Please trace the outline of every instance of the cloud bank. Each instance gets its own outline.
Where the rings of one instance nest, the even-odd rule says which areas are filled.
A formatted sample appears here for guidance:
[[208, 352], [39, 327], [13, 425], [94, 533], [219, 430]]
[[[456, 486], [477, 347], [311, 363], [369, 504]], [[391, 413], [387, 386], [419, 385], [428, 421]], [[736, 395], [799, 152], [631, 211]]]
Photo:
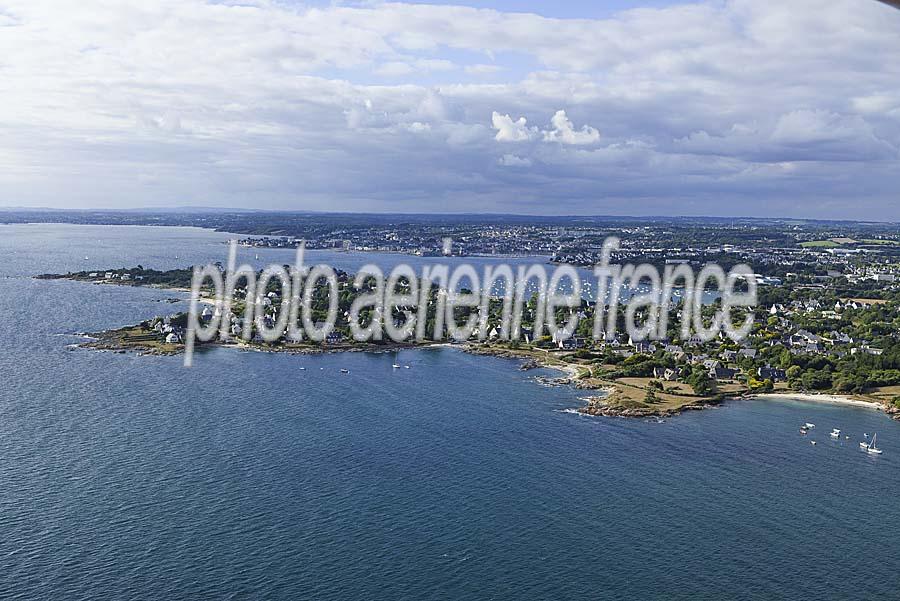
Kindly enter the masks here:
[[443, 5], [372, 4], [318, 8], [259, 2], [83, 0], [77, 4], [44, 0], [0, 0], [0, 205], [111, 207], [203, 205], [330, 210], [417, 211], [491, 211], [523, 213], [768, 215], [900, 219], [900, 65], [900, 12], [877, 2], [789, 0], [777, 4], [734, 0], [624, 11], [604, 19], [564, 19]]

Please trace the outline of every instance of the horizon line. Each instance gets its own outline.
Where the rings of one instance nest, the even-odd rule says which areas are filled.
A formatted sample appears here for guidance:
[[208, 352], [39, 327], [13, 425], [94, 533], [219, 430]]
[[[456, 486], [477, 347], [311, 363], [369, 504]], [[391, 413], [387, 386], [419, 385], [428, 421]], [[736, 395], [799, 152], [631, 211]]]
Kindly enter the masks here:
[[324, 211], [305, 209], [264, 209], [205, 206], [123, 208], [66, 208], [42, 207], [0, 206], [0, 212], [30, 211], [34, 212], [65, 213], [105, 212], [114, 213], [159, 213], [166, 214], [189, 213], [242, 213], [338, 216], [346, 215], [369, 216], [444, 217], [507, 217], [545, 219], [613, 219], [652, 220], [675, 219], [733, 220], [796, 221], [832, 223], [877, 224], [893, 225], [900, 221], [884, 220], [865, 220], [805, 217], [734, 215], [674, 215], [656, 214], [652, 215], [608, 214], [561, 214], [557, 215], [543, 214], [488, 212], [390, 212], [368, 211]]

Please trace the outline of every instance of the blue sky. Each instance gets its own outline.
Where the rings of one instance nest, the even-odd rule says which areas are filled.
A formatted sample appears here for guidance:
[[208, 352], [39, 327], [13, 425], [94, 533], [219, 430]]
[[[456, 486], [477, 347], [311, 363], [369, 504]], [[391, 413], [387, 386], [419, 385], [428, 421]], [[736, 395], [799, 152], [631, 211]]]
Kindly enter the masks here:
[[[547, 17], [588, 19], [607, 18], [621, 11], [636, 8], [657, 8], [677, 4], [669, 0], [648, 0], [643, 2], [619, 0], [605, 1], [595, 1], [573, 0], [552, 2], [532, 0], [495, 0], [485, 1], [463, 0], [450, 3], [439, 0], [420, 0], [417, 4], [440, 5], [453, 4], [463, 6], [507, 12], [531, 13]], [[339, 2], [323, 1], [308, 3], [292, 3], [296, 6], [305, 6], [328, 7], [337, 5], [352, 6], [362, 6], [371, 5], [371, 2]]]
[[0, 206], [119, 207], [211, 206], [310, 210], [668, 215], [750, 215], [900, 220], [900, 64], [886, 58], [900, 55], [900, 12], [876, 1], [722, 0], [707, 2], [430, 2], [425, 3], [162, 0], [151, 3], [81, 1], [77, 10], [63, 0], [0, 0]]

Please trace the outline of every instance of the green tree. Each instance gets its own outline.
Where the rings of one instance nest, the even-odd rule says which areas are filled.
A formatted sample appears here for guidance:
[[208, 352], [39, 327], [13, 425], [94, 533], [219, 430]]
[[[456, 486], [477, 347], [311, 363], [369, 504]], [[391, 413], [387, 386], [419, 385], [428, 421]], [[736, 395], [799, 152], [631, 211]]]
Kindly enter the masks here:
[[709, 396], [715, 392], [715, 382], [709, 376], [708, 372], [701, 366], [695, 366], [685, 380], [686, 383], [691, 386], [695, 394], [702, 396]]

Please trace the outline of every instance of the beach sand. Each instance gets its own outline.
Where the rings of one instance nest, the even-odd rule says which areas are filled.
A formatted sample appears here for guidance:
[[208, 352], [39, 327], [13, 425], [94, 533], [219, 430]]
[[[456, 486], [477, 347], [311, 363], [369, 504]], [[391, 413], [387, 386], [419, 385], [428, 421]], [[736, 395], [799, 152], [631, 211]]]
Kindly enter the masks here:
[[767, 393], [755, 395], [750, 398], [763, 399], [794, 400], [845, 405], [879, 410], [883, 410], [884, 406], [880, 403], [871, 401], [865, 401], [844, 396], [828, 394], [790, 393]]

